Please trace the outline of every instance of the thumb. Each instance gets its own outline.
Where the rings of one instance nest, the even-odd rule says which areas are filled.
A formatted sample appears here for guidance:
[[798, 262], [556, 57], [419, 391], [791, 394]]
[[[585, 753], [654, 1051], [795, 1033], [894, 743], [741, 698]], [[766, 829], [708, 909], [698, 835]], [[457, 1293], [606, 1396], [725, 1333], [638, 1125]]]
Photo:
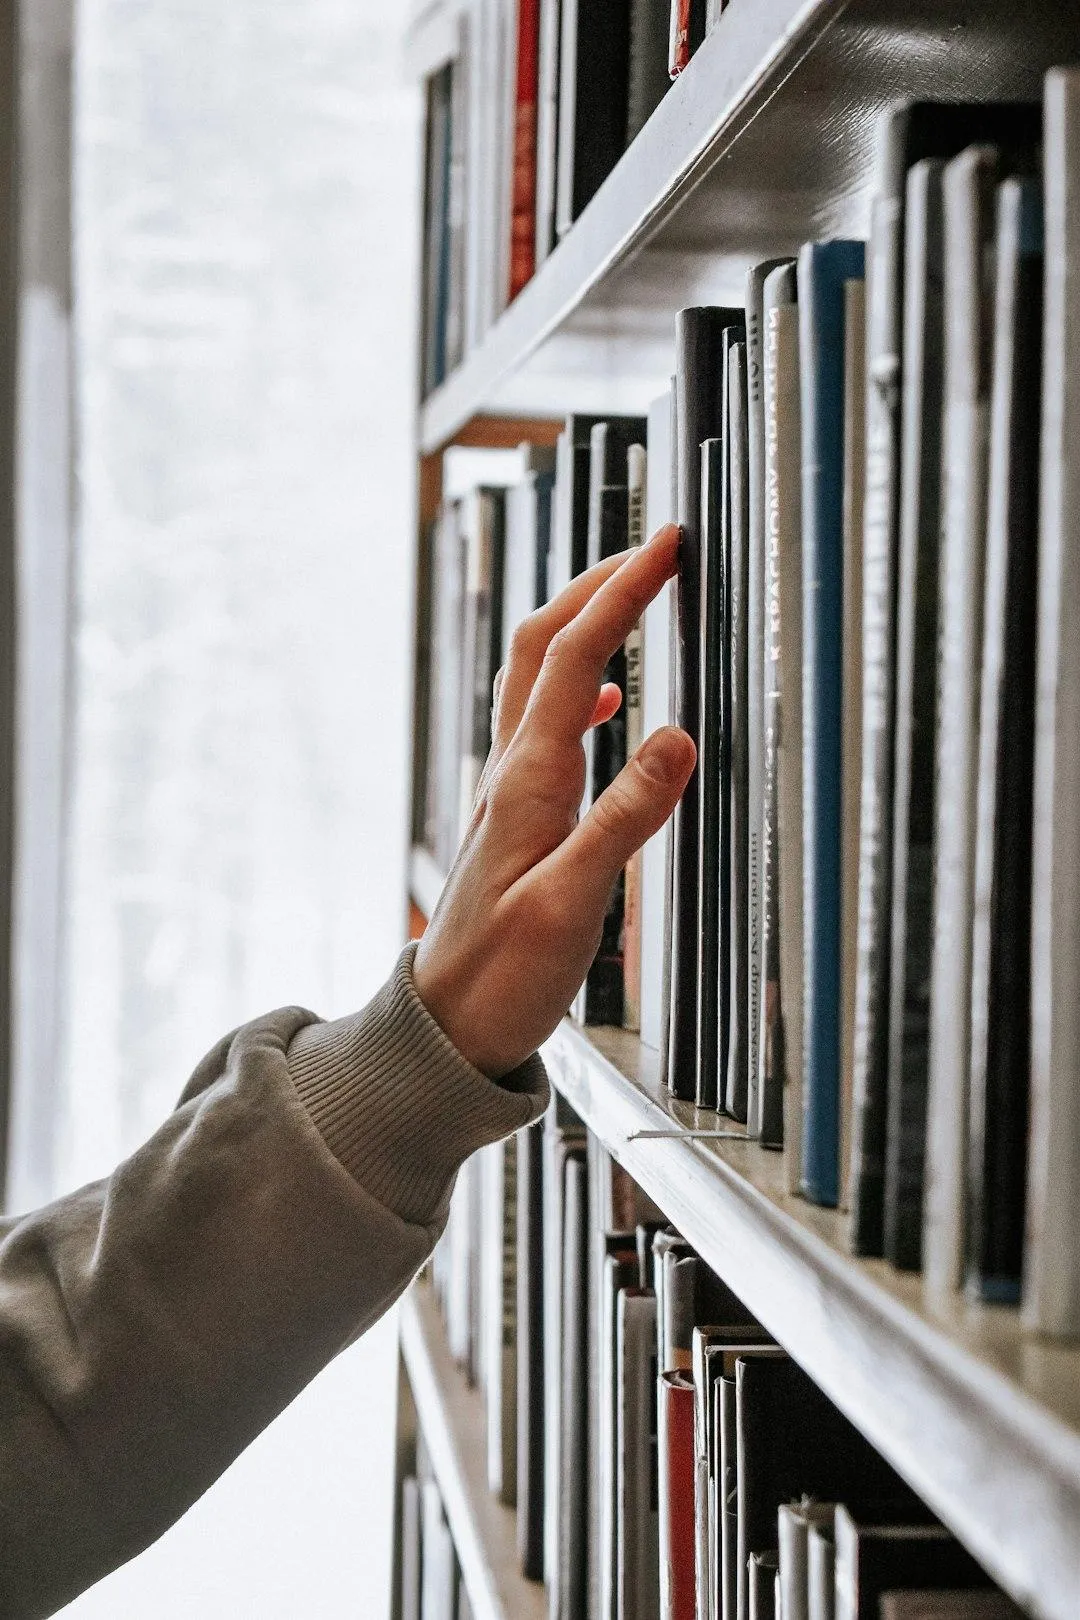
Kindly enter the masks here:
[[650, 735], [551, 858], [559, 882], [567, 884], [585, 905], [604, 905], [618, 876], [635, 852], [664, 825], [685, 789], [696, 763], [696, 748], [688, 734], [674, 727], [665, 727]]

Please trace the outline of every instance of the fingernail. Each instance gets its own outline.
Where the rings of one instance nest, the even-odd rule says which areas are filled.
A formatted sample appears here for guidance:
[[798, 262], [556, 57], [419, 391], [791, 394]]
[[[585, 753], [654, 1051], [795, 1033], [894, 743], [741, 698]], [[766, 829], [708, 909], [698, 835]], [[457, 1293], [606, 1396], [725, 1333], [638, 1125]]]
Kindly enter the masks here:
[[649, 740], [641, 757], [642, 763], [650, 774], [663, 783], [668, 784], [686, 779], [696, 759], [696, 750], [689, 735], [677, 728], [669, 727], [656, 732]]

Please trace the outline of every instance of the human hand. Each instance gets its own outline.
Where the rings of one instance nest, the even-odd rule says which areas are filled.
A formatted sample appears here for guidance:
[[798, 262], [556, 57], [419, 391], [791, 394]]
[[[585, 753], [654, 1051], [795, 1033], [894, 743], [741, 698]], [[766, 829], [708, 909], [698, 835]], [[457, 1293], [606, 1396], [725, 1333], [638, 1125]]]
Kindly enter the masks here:
[[508, 664], [496, 680], [492, 748], [482, 776], [470, 825], [414, 961], [414, 985], [428, 1011], [462, 1054], [492, 1079], [509, 1073], [547, 1039], [569, 1007], [595, 956], [611, 891], [628, 859], [670, 816], [695, 766], [696, 748], [687, 733], [669, 726], [652, 734], [578, 823], [585, 782], [584, 733], [611, 718], [620, 704], [619, 688], [602, 681], [606, 664], [678, 565], [679, 531], [672, 525], [663, 529], [646, 546], [611, 558], [576, 579], [556, 599], [526, 619], [513, 637]]

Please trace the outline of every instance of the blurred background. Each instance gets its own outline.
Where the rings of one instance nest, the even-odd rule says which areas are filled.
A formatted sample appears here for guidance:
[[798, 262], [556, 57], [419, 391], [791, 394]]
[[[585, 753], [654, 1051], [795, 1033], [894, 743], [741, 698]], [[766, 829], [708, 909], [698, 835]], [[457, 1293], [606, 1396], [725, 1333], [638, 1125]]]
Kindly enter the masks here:
[[[358, 1008], [384, 979], [403, 937], [412, 605], [414, 330], [420, 111], [400, 61], [401, 8], [360, 0], [38, 0], [21, 8], [17, 523], [19, 616], [15, 1029], [7, 1204], [21, 1210], [105, 1173], [168, 1113], [197, 1059], [229, 1028], [278, 1004], [300, 1002], [329, 1017]], [[338, 1361], [159, 1546], [64, 1611], [88, 1617], [379, 1616], [388, 1599], [395, 1334], [389, 1321]]]

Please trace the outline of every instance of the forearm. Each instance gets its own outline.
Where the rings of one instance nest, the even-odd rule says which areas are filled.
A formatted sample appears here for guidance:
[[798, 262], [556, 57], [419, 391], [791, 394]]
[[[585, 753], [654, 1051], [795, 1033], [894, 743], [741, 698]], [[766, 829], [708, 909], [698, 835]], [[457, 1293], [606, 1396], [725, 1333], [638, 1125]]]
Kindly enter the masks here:
[[468, 1153], [535, 1117], [546, 1089], [535, 1061], [497, 1087], [462, 1060], [416, 1002], [406, 957], [392, 983], [356, 1018], [324, 1026], [297, 1009], [274, 1013], [228, 1038], [200, 1065], [177, 1110], [152, 1140], [110, 1178], [8, 1228], [0, 1261], [0, 1615], [44, 1615], [149, 1543], [193, 1502], [251, 1440], [340, 1349], [386, 1310], [422, 1263], [442, 1226], [456, 1168]]

